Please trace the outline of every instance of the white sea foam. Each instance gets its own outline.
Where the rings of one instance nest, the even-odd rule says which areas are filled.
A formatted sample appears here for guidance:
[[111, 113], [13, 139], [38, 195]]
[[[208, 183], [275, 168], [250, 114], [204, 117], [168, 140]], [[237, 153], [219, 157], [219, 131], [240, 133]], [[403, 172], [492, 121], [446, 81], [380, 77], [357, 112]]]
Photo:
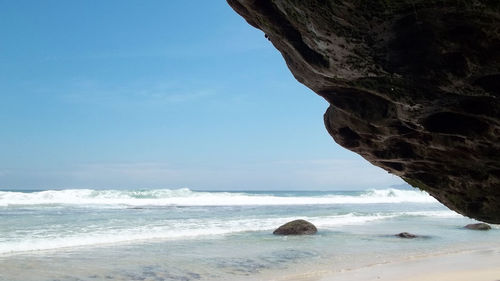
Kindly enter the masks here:
[[441, 211], [424, 211], [406, 212], [402, 212], [397, 215], [406, 216], [422, 216], [426, 217], [447, 218], [456, 218], [463, 217], [463, 216], [453, 211], [449, 210], [445, 210]]
[[144, 241], [191, 239], [199, 237], [220, 236], [245, 232], [264, 231], [269, 231], [286, 222], [299, 218], [310, 221], [322, 230], [337, 229], [342, 226], [355, 225], [361, 225], [402, 216], [452, 217], [460, 215], [450, 211], [424, 211], [422, 212], [400, 212], [369, 214], [352, 213], [330, 216], [308, 217], [296, 217], [262, 218], [225, 220], [221, 219], [192, 219], [169, 221], [160, 224], [136, 226], [103, 229], [82, 233], [81, 229], [68, 230], [60, 233], [33, 235], [28, 238], [13, 239], [9, 241], [0, 241], [0, 254], [56, 249], [72, 247], [89, 246]]
[[367, 191], [357, 195], [342, 195], [334, 194], [319, 196], [283, 196], [237, 192], [198, 192], [185, 188], [181, 189], [131, 190], [102, 190], [82, 189], [50, 190], [30, 193], [16, 192], [0, 192], [0, 206], [31, 205], [91, 205], [114, 206], [232, 206], [255, 205], [313, 205], [336, 204], [366, 204], [389, 203], [433, 203], [438, 202], [426, 193], [421, 191], [392, 189], [374, 190]]
[[[247, 205], [264, 206], [302, 205], [402, 203], [436, 203], [434, 199], [427, 194], [419, 191], [390, 189], [345, 193], [290, 193], [286, 195], [262, 193], [227, 192], [198, 192], [185, 189], [172, 190], [168, 189], [146, 190], [93, 190], [89, 189], [53, 190], [27, 193], [19, 192], [0, 192], [0, 204], [5, 212], [17, 212], [19, 207], [22, 212], [26, 212], [25, 206], [29, 207], [29, 213], [23, 213], [31, 220], [30, 214], [42, 214], [55, 224], [48, 225], [42, 224], [31, 227], [21, 220], [12, 220], [22, 228], [11, 227], [10, 223], [6, 222], [3, 235], [0, 239], [0, 253], [11, 253], [108, 244], [134, 242], [141, 240], [154, 241], [167, 239], [189, 239], [198, 237], [217, 236], [253, 231], [269, 231], [288, 221], [299, 218], [292, 213], [284, 215], [279, 212], [256, 217], [227, 217], [218, 215], [194, 218], [184, 217], [162, 220], [155, 219], [133, 220], [106, 220], [106, 214], [97, 213], [100, 220], [80, 223], [53, 216], [54, 212], [59, 213], [55, 208], [65, 210], [61, 213], [71, 217], [72, 207], [89, 207], [89, 214], [95, 214], [93, 209], [110, 208], [119, 208], [111, 213], [121, 218], [121, 208], [154, 206], [153, 209], [171, 206], [207, 206], [206, 211], [210, 210], [210, 206], [243, 206]], [[360, 225], [401, 216], [415, 216], [444, 217], [456, 215], [447, 211], [391, 212], [373, 213], [369, 211], [331, 215], [327, 214], [315, 215], [301, 218], [310, 221], [323, 230], [334, 229], [347, 225]]]
[[392, 214], [382, 215], [363, 215], [351, 213], [342, 215], [318, 217], [295, 217], [261, 218], [226, 220], [218, 219], [193, 219], [169, 221], [159, 225], [150, 225], [136, 226], [128, 228], [104, 229], [88, 233], [81, 233], [79, 228], [49, 235], [31, 235], [30, 238], [16, 239], [4, 242], [0, 241], [0, 254], [56, 249], [74, 247], [113, 244], [130, 242], [186, 239], [190, 239], [199, 237], [218, 236], [253, 231], [270, 231], [280, 225], [298, 218], [306, 219], [324, 230], [337, 228], [341, 226], [362, 224], [394, 217]]
[[310, 221], [322, 230], [337, 229], [344, 226], [353, 225], [361, 225], [402, 216], [454, 217], [461, 216], [451, 211], [427, 211], [422, 212], [404, 212], [373, 214], [368, 215], [352, 213], [334, 216], [312, 217], [289, 217], [227, 220], [205, 219], [191, 219], [179, 221], [172, 221], [162, 225], [147, 225], [128, 228], [110, 229], [103, 229], [88, 233], [78, 233], [78, 228], [73, 231], [44, 236], [33, 235], [30, 239], [16, 239], [4, 242], [0, 241], [0, 254], [5, 254], [23, 252], [87, 246], [100, 246], [108, 244], [112, 244], [145, 241], [192, 239], [200, 237], [221, 236], [245, 232], [270, 231], [279, 225], [295, 219], [300, 218]]

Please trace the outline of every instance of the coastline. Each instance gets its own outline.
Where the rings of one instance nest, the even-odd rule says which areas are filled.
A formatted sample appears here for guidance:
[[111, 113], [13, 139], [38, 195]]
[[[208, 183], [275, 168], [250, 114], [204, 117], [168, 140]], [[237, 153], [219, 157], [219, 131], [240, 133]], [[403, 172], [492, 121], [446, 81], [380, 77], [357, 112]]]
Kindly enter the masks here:
[[[107, 280], [128, 281], [132, 280], [237, 281], [263, 280], [283, 281], [407, 280], [500, 281], [500, 262], [499, 225], [486, 232], [467, 230], [462, 226], [475, 222], [445, 208], [424, 193], [412, 190], [381, 189], [358, 192], [300, 192], [281, 194], [273, 192], [199, 192], [186, 189], [162, 190], [70, 190], [23, 193], [13, 192], [4, 193], [0, 215], [3, 219], [0, 223], [0, 281]], [[300, 218], [310, 221], [320, 230], [316, 236], [273, 236], [271, 231], [283, 223]], [[392, 234], [406, 231], [420, 235], [418, 239], [401, 239]]]
[[341, 272], [330, 272], [322, 270], [312, 271], [302, 274], [268, 279], [274, 281], [350, 281], [354, 280], [373, 281], [467, 281], [496, 281], [500, 280], [500, 248], [483, 249], [480, 249], [410, 258], [405, 260], [379, 264]]

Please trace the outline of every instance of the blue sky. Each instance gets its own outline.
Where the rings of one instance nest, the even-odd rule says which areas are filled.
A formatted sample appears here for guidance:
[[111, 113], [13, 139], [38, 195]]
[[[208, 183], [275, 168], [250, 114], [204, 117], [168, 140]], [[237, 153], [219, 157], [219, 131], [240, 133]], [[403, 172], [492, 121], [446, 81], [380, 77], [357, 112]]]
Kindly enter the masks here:
[[224, 190], [275, 189], [298, 190], [364, 189], [399, 184], [401, 180], [369, 164], [360, 157], [336, 145], [323, 127], [322, 115], [329, 104], [294, 79], [281, 56], [259, 30], [252, 28], [223, 1], [133, 1], [125, 0], [91, 1], [20, 1], [0, 0], [0, 188], [181, 188]]

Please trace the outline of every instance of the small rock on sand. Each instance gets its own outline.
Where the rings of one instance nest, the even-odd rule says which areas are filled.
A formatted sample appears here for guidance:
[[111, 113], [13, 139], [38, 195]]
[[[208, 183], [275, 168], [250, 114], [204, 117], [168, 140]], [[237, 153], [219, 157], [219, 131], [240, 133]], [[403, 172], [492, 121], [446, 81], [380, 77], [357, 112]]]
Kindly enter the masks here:
[[404, 232], [394, 235], [400, 238], [402, 238], [411, 239], [419, 237], [417, 235], [406, 232]]
[[475, 230], [490, 230], [491, 228], [491, 226], [485, 223], [476, 223], [474, 224], [469, 224], [465, 226], [466, 229]]

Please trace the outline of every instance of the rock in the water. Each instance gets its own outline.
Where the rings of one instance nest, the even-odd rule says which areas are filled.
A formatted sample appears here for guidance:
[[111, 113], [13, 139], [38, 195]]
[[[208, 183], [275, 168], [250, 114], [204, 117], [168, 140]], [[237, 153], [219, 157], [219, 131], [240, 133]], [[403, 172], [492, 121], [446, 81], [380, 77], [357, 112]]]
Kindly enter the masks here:
[[412, 185], [426, 191], [450, 208], [462, 214], [487, 222], [500, 224], [500, 1], [485, 0], [461, 1], [396, 0], [392, 1], [372, 0], [362, 1], [340, 0], [227, 0], [230, 5], [253, 26], [262, 30], [270, 41], [281, 53], [296, 79], [326, 99], [331, 104], [324, 116], [326, 128], [337, 143], [359, 154], [371, 163], [399, 176]]
[[473, 230], [490, 230], [491, 228], [491, 226], [487, 224], [483, 223], [477, 223], [473, 224], [469, 224], [465, 226], [465, 228]]
[[404, 232], [394, 235], [400, 238], [405, 238], [410, 239], [419, 237], [417, 235], [406, 232]]
[[309, 235], [314, 234], [317, 232], [317, 228], [311, 223], [307, 221], [299, 219], [300, 220], [295, 220], [287, 223], [281, 226], [273, 232], [273, 234], [278, 235]]

